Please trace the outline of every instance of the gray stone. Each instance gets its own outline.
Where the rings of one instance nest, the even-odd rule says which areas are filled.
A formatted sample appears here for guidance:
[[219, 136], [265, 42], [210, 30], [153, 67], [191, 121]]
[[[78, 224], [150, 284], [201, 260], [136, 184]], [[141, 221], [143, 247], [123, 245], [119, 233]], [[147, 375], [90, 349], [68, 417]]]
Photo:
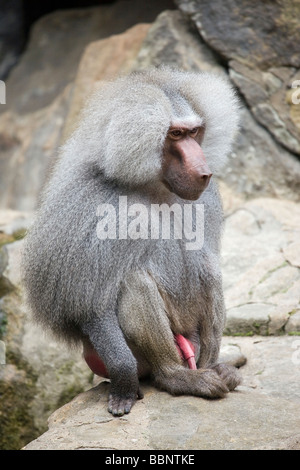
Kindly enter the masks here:
[[6, 364], [6, 347], [4, 341], [0, 340], [0, 366]]
[[23, 114], [31, 113], [43, 107], [49, 106], [75, 78], [79, 61], [86, 46], [91, 42], [115, 34], [119, 34], [138, 22], [152, 22], [163, 9], [172, 8], [173, 4], [171, 0], [153, 0], [151, 4], [145, 5], [138, 0], [132, 0], [130, 8], [122, 1], [118, 1], [111, 5], [105, 5], [98, 7], [75, 9], [67, 9], [53, 12], [41, 18], [32, 26], [29, 43], [21, 61], [13, 70], [7, 83], [7, 102], [9, 108]]
[[[0, 117], [0, 145], [2, 149], [0, 161], [0, 174], [6, 176], [0, 180], [0, 186], [4, 194], [0, 202], [1, 206], [29, 210], [35, 208], [38, 195], [45, 181], [45, 175], [55, 159], [55, 153], [62, 140], [68, 133], [65, 128], [65, 120], [70, 130], [74, 128], [79, 111], [86, 98], [84, 92], [78, 101], [78, 80], [85, 84], [85, 89], [92, 89], [95, 82], [107, 77], [106, 73], [98, 75], [97, 56], [93, 59], [94, 66], [90, 80], [83, 80], [84, 70], [80, 70], [73, 86], [79, 58], [78, 48], [72, 45], [72, 52], [68, 61], [61, 63], [52, 57], [54, 49], [65, 51], [66, 45], [62, 48], [58, 45], [65, 40], [63, 34], [55, 35], [56, 48], [50, 40], [56, 21], [63, 30], [64, 20], [68, 23], [67, 27], [74, 31], [80, 18], [90, 18], [81, 28], [90, 26], [90, 32], [83, 35], [85, 39], [77, 47], [83, 48], [84, 42], [94, 38], [96, 24], [99, 18], [93, 9], [83, 12], [62, 12], [49, 15], [36, 25], [31, 43], [19, 66], [21, 70], [15, 70], [10, 79], [14, 82], [9, 85], [9, 89], [13, 90], [14, 99], [9, 100], [6, 110]], [[222, 175], [223, 180], [241, 194], [283, 197], [298, 199], [300, 183], [300, 164], [294, 156], [277, 145], [265, 129], [257, 125], [247, 110], [243, 108], [241, 130], [229, 158], [229, 164]], [[201, 38], [192, 23], [178, 11], [169, 11], [161, 14], [150, 29], [132, 66], [126, 65], [125, 69], [114, 67], [114, 73], [156, 65], [163, 63], [189, 70], [205, 70], [226, 73], [217, 61], [213, 53]], [[270, 90], [276, 94], [279, 78], [266, 73], [262, 79], [263, 83], [257, 83], [258, 103]], [[48, 67], [44, 72], [47, 76], [41, 80], [40, 69], [36, 71], [36, 55], [47, 61]], [[21, 79], [25, 73], [28, 78], [24, 92], [24, 83]], [[141, 38], [131, 45], [134, 52]], [[102, 59], [105, 55], [105, 50], [101, 50], [98, 57]], [[55, 86], [48, 83], [55, 76]], [[120, 35], [120, 45], [114, 49], [122, 51]], [[253, 82], [254, 71], [248, 80]], [[46, 38], [44, 43], [39, 36]], [[287, 122], [281, 115], [280, 120]], [[117, 37], [113, 37], [116, 46]], [[101, 47], [107, 47], [106, 41]], [[113, 61], [122, 64], [122, 60]], [[92, 48], [88, 48], [91, 54]]]
[[275, 1], [267, 5], [257, 0], [231, 0], [225, 4], [220, 0], [215, 0], [208, 2], [201, 0], [176, 0], [176, 5], [192, 19], [206, 43], [229, 63], [229, 69], [230, 75], [244, 97], [257, 121], [268, 130], [277, 141], [292, 152], [300, 154], [300, 112], [299, 107], [292, 98], [293, 94], [299, 95], [299, 90], [292, 89], [298, 78], [300, 63], [296, 45], [300, 35], [296, 20], [300, 13], [300, 8], [298, 0], [290, 0], [285, 2]]
[[212, 52], [202, 40], [192, 22], [178, 11], [165, 11], [159, 15], [151, 27], [138, 54], [133, 68], [138, 70], [163, 64], [179, 68], [184, 70], [209, 71], [225, 74], [224, 69], [217, 62]]
[[300, 309], [293, 311], [288, 320], [285, 326], [285, 332], [289, 334], [294, 334], [292, 333], [300, 334]]
[[204, 0], [174, 0], [180, 9], [192, 18], [206, 42], [224, 58], [238, 60], [242, 63], [252, 64], [262, 69], [269, 67], [280, 65], [287, 67], [300, 67], [300, 60], [298, 46], [300, 35], [298, 20], [300, 13], [300, 6], [298, 0], [290, 0], [283, 2], [276, 0], [267, 5], [259, 0], [229, 0], [225, 3], [221, 0], [213, 0], [208, 2]]
[[227, 184], [229, 184], [237, 191], [248, 196], [254, 195], [259, 196], [273, 196], [298, 200], [300, 187], [300, 164], [298, 159], [275, 142], [266, 130], [257, 124], [248, 110], [242, 108], [240, 131], [234, 144], [232, 153], [229, 156], [229, 165], [225, 168], [222, 178]]
[[269, 313], [271, 312], [273, 307], [267, 304], [251, 303], [243, 305], [227, 310], [227, 317], [225, 331], [224, 333], [228, 335], [237, 334], [243, 335], [266, 334], [268, 330], [269, 317]]
[[[0, 434], [1, 447], [6, 449], [17, 448], [24, 444], [27, 435], [33, 438], [45, 429], [46, 422], [49, 414], [59, 406], [90, 386], [92, 377], [91, 372], [83, 360], [81, 351], [75, 350], [70, 351], [62, 344], [47, 336], [41, 328], [32, 324], [22, 291], [20, 265], [23, 246], [23, 240], [13, 241], [2, 247], [0, 253], [0, 262], [3, 268], [0, 277], [0, 332], [1, 346], [5, 345], [6, 353], [6, 365], [0, 365], [0, 393], [3, 398], [0, 403], [0, 413], [3, 419], [3, 424]], [[10, 232], [14, 228], [26, 227], [30, 224], [31, 218], [27, 219], [25, 213], [9, 211], [0, 211], [0, 226], [4, 233]], [[8, 224], [7, 230], [4, 222]]]
[[[241, 127], [229, 158], [228, 164], [222, 173], [221, 178], [235, 190], [244, 195], [287, 197], [295, 199], [299, 199], [300, 181], [300, 164], [297, 158], [284, 149], [274, 141], [267, 131], [255, 121], [248, 110], [242, 107], [241, 116]], [[138, 69], [165, 64], [188, 70], [199, 70], [215, 72], [225, 74], [225, 70], [219, 65], [213, 53], [197, 33], [188, 19], [183, 17], [179, 12], [162, 12], [150, 29], [138, 55], [133, 68]], [[268, 89], [275, 90], [278, 85], [276, 78], [264, 75], [264, 81], [261, 87], [258, 82], [255, 87], [261, 91], [255, 91], [258, 96], [255, 102], [260, 102], [268, 96]], [[256, 73], [254, 70], [251, 76], [252, 84]]]
[[[297, 266], [298, 240], [300, 213], [299, 204], [289, 201], [263, 198], [245, 202], [236, 200], [232, 202], [232, 197], [227, 192], [227, 187], [222, 184], [221, 188], [227, 217], [222, 245], [222, 262], [225, 298], [225, 302], [228, 310], [226, 328], [227, 334], [249, 334], [260, 332], [260, 334], [282, 334], [292, 312], [297, 310], [299, 305], [300, 279], [300, 271]], [[290, 265], [293, 259], [295, 265]]]
[[[292, 311], [293, 311], [294, 305], [292, 304], [290, 305], [281, 305], [277, 306], [271, 311], [269, 316], [270, 320], [268, 324], [268, 334], [270, 335], [277, 334], [281, 334], [284, 332], [286, 332], [286, 328]], [[299, 325], [300, 327], [300, 322]]]
[[23, 235], [30, 226], [33, 220], [34, 214], [33, 212], [16, 211], [7, 209], [7, 210], [0, 209], [0, 233], [4, 233], [8, 235], [13, 235], [16, 239], [20, 233]]
[[0, 277], [1, 277], [6, 267], [8, 262], [8, 258], [7, 251], [5, 247], [1, 247], [0, 250]]
[[290, 337], [264, 338], [258, 336], [251, 338], [224, 338], [223, 344], [237, 343], [241, 350], [247, 357], [247, 362], [240, 370], [243, 377], [243, 385], [224, 399], [218, 400], [207, 400], [190, 396], [173, 397], [166, 393], [156, 390], [146, 382], [141, 383], [145, 396], [135, 404], [130, 414], [121, 418], [113, 418], [107, 411], [107, 398], [109, 385], [105, 381], [89, 391], [79, 395], [71, 402], [55, 412], [49, 420], [49, 430], [37, 439], [26, 446], [24, 450], [52, 449], [82, 449], [149, 450], [154, 449], [175, 450], [211, 449], [209, 450], [286, 449], [290, 448], [299, 449], [300, 398], [299, 389], [300, 369], [293, 359], [295, 340]]
[[255, 302], [262, 302], [270, 300], [276, 293], [277, 296], [279, 292], [286, 292], [290, 287], [294, 283], [300, 279], [299, 269], [294, 267], [283, 264], [283, 265], [274, 268], [274, 271], [267, 273], [265, 277], [253, 288], [251, 300]]
[[121, 33], [138, 21], [150, 22], [165, 8], [174, 8], [172, 0], [154, 0], [145, 4], [137, 0], [132, 0], [129, 9], [126, 2], [120, 1], [110, 5], [84, 9], [56, 11], [39, 19], [32, 28], [28, 45], [17, 66], [13, 68], [6, 83], [6, 105], [0, 105], [0, 188], [1, 194], [0, 207], [23, 210], [32, 210], [36, 208], [37, 199], [46, 180], [47, 175], [56, 158], [57, 150], [61, 143], [61, 135], [68, 112], [72, 95], [72, 90], [80, 59], [86, 46], [93, 41], [115, 34]]
[[286, 259], [291, 265], [295, 266], [300, 267], [300, 242], [296, 240], [296, 242], [290, 244], [286, 247], [284, 249], [284, 254]]
[[278, 112], [273, 108], [271, 104], [267, 103], [260, 103], [252, 109], [253, 113], [258, 121], [269, 130], [272, 131], [271, 132], [278, 142], [282, 143], [283, 145], [293, 152], [300, 153], [300, 144], [298, 140], [298, 135], [293, 136], [291, 132], [287, 128], [285, 122], [281, 118]]
[[229, 343], [223, 346], [222, 345], [220, 352], [219, 361], [239, 368], [245, 364], [247, 360], [245, 356], [241, 351], [240, 347], [236, 344], [233, 344]]
[[[300, 283], [298, 254], [300, 209], [297, 203], [282, 198], [299, 199], [300, 177], [299, 163], [293, 155], [275, 142], [269, 132], [287, 148], [297, 152], [298, 107], [290, 104], [290, 94], [282, 106], [283, 92], [297, 72], [289, 66], [274, 65], [268, 42], [266, 57], [251, 55], [246, 51], [244, 57], [253, 59], [255, 63], [241, 62], [238, 48], [229, 56], [231, 76], [248, 103], [253, 115], [264, 127], [258, 124], [246, 108], [242, 109], [241, 131], [229, 159], [229, 165], [220, 180], [226, 215], [226, 226], [223, 242], [223, 266], [225, 297], [228, 313], [226, 331], [232, 335], [263, 334], [275, 335], [296, 334], [300, 331], [299, 304]], [[26, 448], [137, 449], [216, 449], [297, 448], [299, 441], [299, 339], [286, 335], [278, 337], [224, 337], [221, 359], [240, 366], [244, 377], [243, 385], [224, 400], [208, 401], [192, 397], [172, 397], [144, 383], [145, 398], [137, 403], [129, 416], [114, 420], [106, 411], [108, 386], [104, 381], [97, 388], [81, 395], [50, 417], [50, 430]], [[34, 207], [44, 173], [61, 139], [67, 113], [74, 126], [73, 105], [79, 109], [87, 97], [77, 93], [103, 79], [107, 68], [103, 59], [112, 47], [123, 56], [113, 61], [114, 73], [121, 71], [125, 61], [127, 71], [164, 63], [188, 70], [211, 70], [226, 74], [209, 46], [209, 35], [205, 36], [205, 18], [200, 26], [201, 38], [190, 20], [178, 11], [163, 12], [149, 29], [140, 49], [141, 37], [149, 26], [143, 25], [127, 35], [130, 61], [123, 60], [125, 34], [87, 46], [76, 76], [80, 56], [91, 39], [100, 37], [104, 30], [99, 31], [97, 21], [107, 22], [109, 7], [104, 6], [99, 17], [98, 9], [76, 12], [59, 12], [42, 19], [33, 32], [34, 41], [12, 76], [10, 102], [0, 117], [1, 176], [2, 205], [30, 209]], [[70, 353], [29, 322], [22, 295], [19, 266], [22, 242], [14, 242], [14, 234], [27, 228], [31, 221], [20, 213], [0, 213], [0, 241], [13, 242], [0, 251], [0, 267], [14, 290], [6, 291], [1, 300], [0, 322], [8, 320], [5, 340], [10, 358], [20, 358], [23, 370], [13, 362], [5, 366], [5, 378], [0, 384], [6, 395], [0, 411], [8, 423], [12, 407], [8, 408], [6, 398], [12, 383], [19, 384], [10, 402], [19, 405], [30, 429], [42, 431], [48, 414], [63, 401], [88, 385], [90, 374], [79, 353]], [[125, 2], [117, 2], [111, 9], [125, 14], [118, 16], [118, 25], [124, 25], [129, 17]], [[65, 20], [67, 31], [82, 34], [68, 39], [67, 44], [61, 30]], [[37, 59], [48, 66], [44, 71], [34, 69]], [[89, 64], [89, 81], [83, 81], [85, 64]], [[26, 91], [21, 88], [25, 72], [28, 79]], [[64, 64], [65, 49], [74, 52]], [[135, 1], [135, 12], [147, 7]], [[197, 2], [185, 2], [191, 13]], [[259, 70], [262, 60], [269, 64], [265, 70]], [[19, 401], [19, 390], [24, 390], [25, 400]], [[229, 41], [223, 48], [233, 47]]]
[[10, 70], [16, 63], [21, 52], [22, 47], [24, 43], [23, 22], [23, 8], [21, 0], [12, 0], [8, 2], [2, 0], [0, 4], [1, 13], [0, 22], [0, 81], [6, 78]]
[[32, 210], [36, 208], [38, 196], [45, 181], [47, 169], [53, 161], [53, 152], [59, 145], [61, 131], [66, 114], [71, 88], [67, 86], [65, 90], [49, 105], [32, 113], [27, 113], [22, 116], [8, 109], [0, 117], [0, 145], [1, 149], [0, 158], [0, 186], [3, 196], [0, 203], [1, 208], [7, 208], [23, 210]]
[[131, 72], [142, 43], [150, 27], [150, 24], [138, 24], [120, 35], [116, 35], [90, 43], [86, 48], [79, 63], [78, 69], [72, 92], [72, 98], [63, 130], [60, 142], [64, 143], [76, 128], [80, 119], [82, 110], [90, 96], [103, 82], [113, 79], [117, 75]]
[[[293, 93], [299, 93], [294, 89], [290, 89], [297, 77], [299, 73], [292, 68], [282, 76], [279, 68], [272, 68], [267, 72], [251, 68], [235, 60], [230, 62], [230, 76], [245, 98], [253, 114], [258, 122], [268, 130], [277, 141], [292, 152], [300, 154], [299, 134], [300, 136], [299, 106], [293, 102]], [[277, 76], [277, 74], [281, 76], [280, 80]]]
[[[0, 391], [1, 399], [0, 403], [1, 423], [0, 434], [1, 450], [10, 450], [19, 449], [21, 445], [36, 437], [39, 431], [35, 426], [33, 419], [29, 411], [29, 405], [35, 391], [34, 382], [34, 378], [31, 373], [30, 369], [24, 370], [15, 365], [10, 363], [8, 357], [6, 357], [6, 365], [0, 365]], [[45, 428], [43, 427], [40, 432]]]
[[23, 241], [19, 240], [13, 243], [7, 244], [6, 248], [8, 256], [8, 263], [5, 270], [3, 274], [5, 275], [15, 287], [20, 286], [21, 282], [21, 272], [20, 268], [21, 264], [21, 257], [22, 253]]

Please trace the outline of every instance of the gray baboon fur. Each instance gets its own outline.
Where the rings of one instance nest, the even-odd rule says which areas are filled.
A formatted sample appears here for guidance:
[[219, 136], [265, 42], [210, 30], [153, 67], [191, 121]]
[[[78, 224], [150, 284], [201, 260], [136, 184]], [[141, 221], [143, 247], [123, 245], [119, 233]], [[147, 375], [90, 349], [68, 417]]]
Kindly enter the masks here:
[[[217, 364], [220, 343], [225, 317], [219, 261], [222, 209], [216, 185], [213, 179], [197, 201], [185, 201], [167, 190], [160, 181], [162, 153], [167, 132], [174, 117], [197, 116], [205, 122], [205, 134], [202, 148], [210, 168], [215, 175], [222, 170], [237, 126], [237, 100], [226, 79], [207, 73], [180, 72], [165, 68], [132, 74], [107, 84], [93, 95], [77, 129], [61, 150], [60, 157], [42, 197], [36, 220], [27, 237], [24, 253], [24, 282], [34, 319], [66, 341], [73, 343], [88, 337], [108, 369], [111, 380], [111, 411], [115, 414], [127, 413], [138, 395], [137, 358], [148, 365], [156, 385], [174, 394], [190, 394], [212, 397], [222, 396], [237, 385], [238, 380], [232, 370]], [[187, 251], [183, 240], [99, 239], [96, 232], [98, 204], [108, 203], [118, 207], [119, 196], [128, 196], [128, 204], [141, 203], [148, 207], [152, 203], [205, 204], [204, 245], [201, 251]], [[177, 332], [194, 341], [200, 351], [197, 371], [185, 369], [177, 352], [173, 336]]]

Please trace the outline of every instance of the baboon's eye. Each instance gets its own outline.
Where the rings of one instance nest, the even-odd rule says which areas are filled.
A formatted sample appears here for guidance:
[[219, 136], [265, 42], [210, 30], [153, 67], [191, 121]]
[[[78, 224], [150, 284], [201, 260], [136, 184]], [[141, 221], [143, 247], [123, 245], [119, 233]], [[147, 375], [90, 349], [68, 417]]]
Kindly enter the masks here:
[[182, 131], [179, 129], [175, 129], [171, 131], [170, 130], [169, 134], [171, 137], [177, 139], [175, 138], [180, 138], [182, 135]]
[[192, 137], [196, 137], [199, 131], [199, 127], [197, 127], [193, 128], [192, 131], [191, 129], [189, 133]]

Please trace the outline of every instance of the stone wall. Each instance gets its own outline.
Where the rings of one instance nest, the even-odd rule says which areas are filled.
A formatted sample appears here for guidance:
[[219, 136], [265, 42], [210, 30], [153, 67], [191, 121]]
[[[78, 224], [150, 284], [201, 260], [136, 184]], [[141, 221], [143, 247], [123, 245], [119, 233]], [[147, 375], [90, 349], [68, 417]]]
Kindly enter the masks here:
[[[245, 397], [238, 394], [224, 405], [199, 404], [189, 398], [173, 399], [148, 387], [145, 400], [125, 421], [110, 419], [105, 410], [107, 386], [102, 384], [97, 390], [81, 395], [51, 418], [52, 432], [28, 447], [78, 448], [94, 446], [97, 437], [100, 448], [106, 447], [105, 432], [120, 433], [121, 439], [114, 444], [119, 448], [128, 448], [136, 442], [136, 448], [178, 445], [216, 447], [220, 430], [219, 409], [227, 420], [232, 412], [236, 413], [236, 432], [239, 437], [243, 431], [245, 400], [250, 403], [252, 432], [244, 437], [245, 448], [258, 448], [259, 436], [268, 434], [268, 426], [262, 422], [276, 415], [269, 441], [271, 447], [290, 445], [295, 447], [296, 423], [299, 416], [294, 410], [299, 398], [295, 383], [299, 370], [291, 361], [295, 339], [300, 331], [300, 266], [299, 253], [300, 215], [299, 201], [300, 177], [300, 104], [296, 104], [294, 82], [299, 79], [299, 4], [296, 0], [267, 2], [255, 0], [229, 0], [226, 9], [220, 0], [176, 0], [172, 10], [168, 9], [171, 2], [151, 2], [152, 8], [143, 9], [139, 0], [128, 1], [96, 8], [56, 12], [42, 18], [33, 26], [27, 48], [7, 80], [7, 106], [0, 105], [0, 246], [0, 339], [6, 343], [6, 366], [0, 366], [1, 418], [1, 448], [19, 448], [45, 430], [47, 419], [51, 412], [91, 385], [91, 375], [82, 360], [80, 351], [70, 353], [31, 324], [22, 291], [19, 263], [23, 236], [33, 217], [40, 192], [49, 170], [55, 162], [58, 149], [77, 125], [81, 110], [91, 92], [104, 81], [119, 74], [165, 64], [188, 70], [208, 70], [227, 75], [232, 79], [240, 96], [241, 110], [240, 131], [225, 171], [219, 178], [226, 219], [222, 253], [225, 297], [228, 312], [225, 343], [238, 343], [247, 358]], [[210, 432], [215, 428], [215, 439], [210, 443], [191, 430], [190, 423], [196, 427], [198, 413], [214, 416]], [[288, 389], [288, 383], [292, 390], [286, 416], [294, 422], [289, 434], [288, 422], [279, 416], [281, 391]], [[168, 441], [155, 440], [162, 423], [154, 416], [158, 409], [158, 415], [172, 423], [173, 437]], [[178, 421], [171, 407], [187, 409], [185, 428], [176, 433]], [[264, 362], [260, 342], [272, 351]], [[232, 447], [243, 444], [243, 439], [231, 436]], [[85, 438], [74, 438], [79, 428], [85, 432]], [[278, 356], [280, 348], [287, 348], [281, 363]], [[271, 376], [280, 361], [280, 376]], [[264, 412], [260, 420], [256, 409], [256, 402]], [[257, 422], [262, 426], [262, 433], [255, 437]], [[97, 414], [99, 396], [104, 409]], [[64, 424], [67, 412], [67, 428], [54, 426]], [[276, 434], [282, 422], [282, 434]], [[180, 434], [187, 437], [182, 445]], [[203, 429], [210, 424], [204, 420]]]

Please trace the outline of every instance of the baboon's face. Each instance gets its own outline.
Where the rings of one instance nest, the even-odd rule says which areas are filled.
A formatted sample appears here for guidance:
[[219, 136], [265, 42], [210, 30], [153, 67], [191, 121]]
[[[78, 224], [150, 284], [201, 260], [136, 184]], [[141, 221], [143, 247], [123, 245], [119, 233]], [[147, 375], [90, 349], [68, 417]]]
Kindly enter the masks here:
[[184, 199], [189, 200], [197, 200], [208, 185], [212, 174], [208, 166], [203, 152], [201, 146], [205, 131], [204, 125], [196, 126], [172, 125], [169, 129], [166, 139], [163, 152], [162, 181], [169, 190]]

